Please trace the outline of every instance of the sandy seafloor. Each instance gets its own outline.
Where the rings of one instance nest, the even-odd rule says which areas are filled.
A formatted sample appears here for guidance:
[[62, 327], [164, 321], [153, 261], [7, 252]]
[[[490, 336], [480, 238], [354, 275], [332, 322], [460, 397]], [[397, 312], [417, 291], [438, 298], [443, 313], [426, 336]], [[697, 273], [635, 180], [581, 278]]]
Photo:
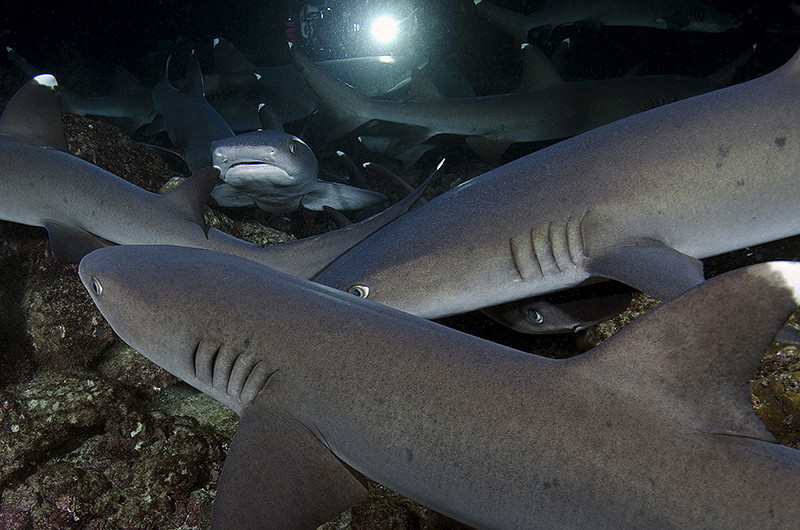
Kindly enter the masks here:
[[[80, 285], [75, 268], [58, 264], [52, 257], [44, 230], [0, 221], [0, 441], [0, 529], [152, 529], [207, 528], [216, 483], [237, 418], [231, 412], [180, 383], [117, 340]], [[102, 95], [114, 89], [109, 80], [116, 64], [124, 66], [149, 87], [160, 78], [167, 54], [174, 53], [179, 64], [193, 47], [202, 59], [214, 36], [225, 36], [259, 65], [280, 64], [288, 58], [281, 42], [287, 5], [273, 3], [266, 7], [168, 2], [131, 8], [88, 2], [79, 6], [42, 7], [30, 3], [3, 9], [0, 44], [13, 47], [37, 67], [56, 75], [62, 85], [86, 95]], [[743, 27], [720, 34], [694, 34], [632, 28], [559, 28], [554, 35], [571, 39], [574, 47], [564, 75], [588, 78], [616, 77], [636, 67], [640, 72], [706, 76], [757, 43], [753, 58], [737, 73], [737, 83], [764, 74], [784, 63], [800, 46], [800, 9], [790, 2], [717, 2], [745, 20]], [[420, 9], [420, 50], [462, 72], [480, 95], [511, 90], [521, 75], [511, 40], [470, 11], [470, 2], [440, 0]], [[173, 175], [188, 175], [178, 160], [162, 157], [132, 140], [146, 140], [140, 133], [125, 134], [101, 121], [64, 114], [70, 151], [154, 192]], [[800, 448], [794, 416], [800, 409], [800, 373], [796, 348], [775, 346], [755, 372], [752, 387], [760, 415], [782, 442]], [[534, 337], [507, 330], [476, 313], [444, 320], [450, 326], [537, 354], [561, 357], [580, 353], [610, 334], [630, 314], [576, 336]], [[330, 528], [452, 528], [460, 525], [373, 484], [371, 501], [342, 515]], [[443, 175], [426, 196], [430, 197], [491, 168], [469, 151], [458, 137], [445, 137], [408, 172], [408, 180], [418, 184], [443, 155], [449, 158]], [[326, 231], [327, 219], [301, 211], [285, 215], [247, 214], [270, 228], [249, 225], [246, 235], [266, 244]], [[793, 238], [707, 260], [708, 275], [759, 261], [800, 258], [799, 242]], [[316, 153], [326, 169], [345, 174], [332, 150], [341, 148], [359, 162], [375, 160], [397, 169], [393, 161], [365, 151], [349, 136]], [[4, 57], [0, 57], [0, 107], [26, 81], [25, 77]], [[542, 143], [511, 146], [504, 162], [541, 147]], [[644, 297], [636, 298], [632, 312], [653, 305]], [[525, 11], [531, 7], [525, 2], [504, 2], [505, 6]], [[375, 182], [376, 189], [397, 196], [385, 183]], [[288, 127], [299, 133], [301, 122]], [[791, 495], [772, 491], [764, 495]]]

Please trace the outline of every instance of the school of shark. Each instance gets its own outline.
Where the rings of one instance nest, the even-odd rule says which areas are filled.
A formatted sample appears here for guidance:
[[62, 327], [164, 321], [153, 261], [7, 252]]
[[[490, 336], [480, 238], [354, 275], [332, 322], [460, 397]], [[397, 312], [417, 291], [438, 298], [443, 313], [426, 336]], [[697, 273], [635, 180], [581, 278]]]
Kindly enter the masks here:
[[[0, 284], [0, 473], [0, 527], [12, 530], [51, 529], [289, 530], [387, 528], [508, 530], [793, 529], [800, 526], [800, 507], [793, 494], [800, 480], [799, 375], [800, 276], [800, 6], [790, 1], [768, 14], [750, 6], [688, 0], [533, 2], [465, 0], [360, 3], [337, 0], [284, 6], [276, 64], [234, 30], [191, 44], [183, 35], [151, 47], [144, 60], [108, 65], [99, 76], [77, 58], [62, 70], [49, 57], [30, 53], [12, 28], [0, 34], [7, 54], [0, 76], [0, 258], [5, 275]], [[86, 90], [114, 70], [101, 89]]]

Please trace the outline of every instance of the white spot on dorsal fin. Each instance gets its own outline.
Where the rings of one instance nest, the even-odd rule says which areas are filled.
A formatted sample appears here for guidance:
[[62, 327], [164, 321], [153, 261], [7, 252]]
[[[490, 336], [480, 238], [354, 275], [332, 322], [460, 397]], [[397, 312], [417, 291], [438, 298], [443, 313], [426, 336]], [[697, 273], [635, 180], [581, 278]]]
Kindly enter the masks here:
[[49, 74], [40, 74], [33, 78], [39, 85], [46, 86], [52, 88], [59, 87], [56, 79], [53, 75]]

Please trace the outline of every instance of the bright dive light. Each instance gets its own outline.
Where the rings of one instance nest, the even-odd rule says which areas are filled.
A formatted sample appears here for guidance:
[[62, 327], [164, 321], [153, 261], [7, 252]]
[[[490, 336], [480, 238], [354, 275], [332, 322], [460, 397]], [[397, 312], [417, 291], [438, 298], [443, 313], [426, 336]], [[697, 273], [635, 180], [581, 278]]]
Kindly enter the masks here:
[[375, 20], [372, 25], [372, 34], [379, 42], [388, 42], [395, 38], [397, 31], [398, 22], [386, 15]]

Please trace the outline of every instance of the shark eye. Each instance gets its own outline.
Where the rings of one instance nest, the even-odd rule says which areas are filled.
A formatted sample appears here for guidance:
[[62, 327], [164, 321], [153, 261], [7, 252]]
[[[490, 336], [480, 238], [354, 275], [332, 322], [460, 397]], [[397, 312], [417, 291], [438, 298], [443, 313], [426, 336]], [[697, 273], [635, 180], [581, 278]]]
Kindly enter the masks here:
[[544, 322], [544, 317], [539, 311], [533, 310], [528, 310], [526, 316], [532, 323], [536, 324], [540, 324]]
[[350, 293], [365, 299], [369, 296], [369, 289], [367, 286], [359, 285], [354, 285], [346, 291]]
[[289, 144], [289, 150], [291, 154], [295, 154], [297, 150], [297, 142], [293, 141], [292, 140]]
[[92, 276], [91, 280], [91, 289], [93, 294], [97, 296], [101, 295], [103, 290], [103, 288], [100, 282], [96, 277]]

